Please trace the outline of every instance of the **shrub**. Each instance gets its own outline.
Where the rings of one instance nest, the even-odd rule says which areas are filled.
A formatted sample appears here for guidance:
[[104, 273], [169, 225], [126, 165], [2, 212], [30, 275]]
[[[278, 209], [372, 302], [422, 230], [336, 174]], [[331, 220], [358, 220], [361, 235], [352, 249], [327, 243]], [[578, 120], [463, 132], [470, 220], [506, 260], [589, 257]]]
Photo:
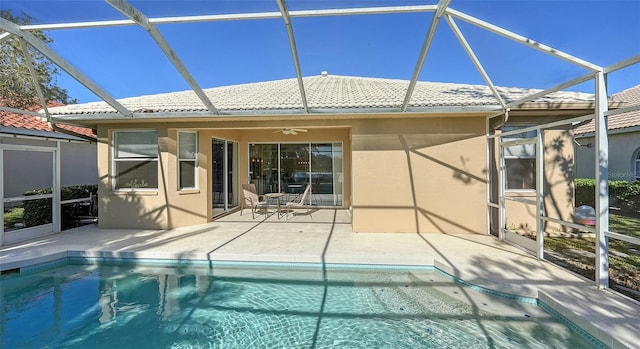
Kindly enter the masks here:
[[[43, 199], [29, 200], [24, 202], [24, 213], [23, 218], [25, 226], [29, 227], [52, 223], [52, 199], [50, 198]], [[25, 196], [31, 196], [47, 194], [51, 194], [51, 189], [40, 189], [31, 191], [25, 192]]]
[[[24, 224], [28, 227], [51, 223], [52, 221], [52, 198], [24, 201]], [[81, 186], [73, 186], [61, 188], [61, 201], [69, 200], [89, 197], [91, 193], [97, 193], [97, 185], [83, 185]], [[76, 226], [75, 218], [76, 216], [76, 207], [72, 204], [66, 204], [62, 206], [61, 217], [62, 215], [62, 230]], [[29, 196], [45, 194], [51, 194], [51, 188], [35, 190], [24, 193]]]
[[589, 179], [579, 178], [574, 180], [575, 190], [575, 206], [587, 205], [595, 208], [595, 179]]
[[5, 230], [8, 230], [14, 228], [15, 224], [24, 222], [23, 221], [24, 209], [23, 207], [16, 207], [9, 209], [5, 210], [4, 222], [4, 226]]
[[618, 198], [621, 202], [621, 208], [624, 213], [631, 214], [635, 216], [640, 212], [640, 181], [635, 181], [633, 182], [628, 182], [627, 186], [623, 192], [619, 194]]
[[[610, 207], [611, 206], [617, 207], [621, 209], [621, 213], [635, 215], [640, 211], [640, 181], [608, 181]], [[595, 192], [596, 184], [594, 179], [575, 179], [575, 206], [586, 205], [595, 207]]]

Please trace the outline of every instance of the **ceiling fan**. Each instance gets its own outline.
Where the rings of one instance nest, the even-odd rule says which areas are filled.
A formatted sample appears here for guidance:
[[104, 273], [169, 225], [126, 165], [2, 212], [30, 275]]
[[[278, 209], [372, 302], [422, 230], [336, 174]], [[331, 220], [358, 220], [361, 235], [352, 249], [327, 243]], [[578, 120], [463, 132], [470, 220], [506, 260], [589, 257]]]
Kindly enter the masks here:
[[281, 133], [285, 135], [296, 135], [301, 132], [309, 132], [305, 129], [293, 128], [282, 128], [282, 129], [274, 131], [273, 133]]

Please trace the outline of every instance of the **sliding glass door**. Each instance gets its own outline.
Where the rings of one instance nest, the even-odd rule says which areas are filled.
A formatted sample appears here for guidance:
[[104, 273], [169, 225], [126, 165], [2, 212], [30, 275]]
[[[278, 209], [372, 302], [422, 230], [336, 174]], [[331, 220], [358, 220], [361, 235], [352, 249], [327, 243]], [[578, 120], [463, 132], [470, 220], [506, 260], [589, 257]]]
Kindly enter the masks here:
[[342, 206], [342, 183], [343, 179], [342, 156], [342, 144], [338, 143], [321, 143], [319, 144], [311, 144], [310, 149], [310, 177], [312, 185], [312, 204], [314, 202], [320, 206]]
[[226, 212], [233, 208], [238, 206], [238, 198], [236, 193], [238, 193], [238, 144], [235, 142], [214, 138], [212, 142], [212, 195], [213, 215], [216, 216]]
[[301, 194], [305, 190], [307, 184], [311, 185], [311, 194], [309, 198], [311, 205], [333, 207], [342, 205], [343, 184], [342, 143], [269, 143], [267, 144], [250, 144], [249, 172], [251, 182], [255, 184], [259, 194], [263, 194], [271, 192], [280, 192], [286, 194], [290, 197]]
[[309, 183], [309, 144], [280, 144], [280, 157], [281, 179], [280, 192], [296, 194], [302, 193], [306, 187], [305, 184]]
[[278, 173], [278, 146], [275, 144], [257, 144], [250, 146], [250, 162], [249, 170], [251, 179], [251, 183], [255, 184], [258, 194], [263, 195], [261, 194], [278, 191], [277, 183]]

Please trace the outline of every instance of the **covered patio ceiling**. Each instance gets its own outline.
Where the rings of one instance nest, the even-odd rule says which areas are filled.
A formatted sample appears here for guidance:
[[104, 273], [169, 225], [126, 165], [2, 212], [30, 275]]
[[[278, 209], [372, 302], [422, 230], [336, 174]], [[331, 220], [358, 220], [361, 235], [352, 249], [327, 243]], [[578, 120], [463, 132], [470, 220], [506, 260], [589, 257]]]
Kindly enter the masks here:
[[[32, 59], [26, 49], [27, 45], [36, 49], [62, 70], [113, 108], [112, 117], [117, 118], [142, 116], [146, 118], [153, 117], [153, 111], [136, 113], [126, 107], [103, 88], [62, 56], [51, 46], [34, 36], [31, 32], [35, 30], [49, 31], [54, 30], [77, 30], [95, 28], [129, 26], [139, 26], [143, 28], [204, 106], [208, 116], [221, 115], [216, 100], [212, 100], [205, 92], [189, 69], [160, 30], [157, 25], [212, 22], [282, 20], [292, 60], [283, 63], [290, 64], [295, 72], [300, 100], [300, 115], [315, 113], [309, 106], [307, 91], [302, 74], [299, 51], [296, 42], [296, 33], [292, 20], [300, 18], [342, 16], [359, 16], [383, 14], [431, 13], [430, 23], [419, 50], [419, 54], [404, 93], [398, 103], [400, 107], [392, 112], [406, 113], [427, 58], [440, 22], [446, 22], [495, 99], [495, 110], [489, 113], [499, 117], [513, 108], [553, 93], [594, 79], [597, 74], [606, 74], [640, 63], [640, 54], [603, 67], [488, 22], [451, 7], [451, 0], [441, 0], [436, 4], [377, 7], [322, 8], [318, 9], [290, 10], [285, 0], [275, 0], [278, 11], [225, 13], [170, 17], [150, 17], [125, 0], [104, 0], [128, 19], [87, 21], [41, 24], [19, 25], [0, 18], [0, 43], [13, 36], [19, 37], [23, 45], [23, 52], [28, 61]], [[517, 100], [506, 101], [494, 83], [458, 25], [458, 21], [466, 23], [552, 57], [569, 63], [586, 73], [553, 87], [533, 93]], [[51, 115], [39, 90], [40, 98], [43, 106], [42, 115], [51, 121]], [[64, 115], [54, 116], [56, 122], [64, 121]], [[0, 110], [16, 112], [17, 110], [0, 106]], [[372, 112], [369, 108], [360, 110], [356, 108], [353, 112]], [[487, 113], [487, 107], [476, 110]], [[185, 115], [176, 112], [176, 117]], [[37, 79], [32, 71], [33, 81]], [[246, 114], [256, 114], [250, 111]], [[28, 114], [34, 113], [21, 111]]]

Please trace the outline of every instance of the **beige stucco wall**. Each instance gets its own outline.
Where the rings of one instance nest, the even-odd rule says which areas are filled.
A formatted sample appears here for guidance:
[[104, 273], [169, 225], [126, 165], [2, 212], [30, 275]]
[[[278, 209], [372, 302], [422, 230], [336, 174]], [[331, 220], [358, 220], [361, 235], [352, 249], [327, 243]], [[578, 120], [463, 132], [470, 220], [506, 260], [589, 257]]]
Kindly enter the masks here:
[[[209, 170], [211, 166], [211, 146], [213, 137], [238, 142], [239, 162], [238, 183], [248, 183], [248, 147], [250, 142], [342, 142], [346, 178], [350, 177], [350, 147], [349, 143], [350, 131], [348, 127], [324, 129], [312, 129], [308, 133], [291, 136], [273, 133], [273, 129], [236, 129], [243, 124], [222, 124], [220, 128], [214, 129], [208, 123], [154, 124], [141, 123], [121, 125], [102, 125], [97, 129], [100, 142], [98, 149], [99, 195], [99, 226], [103, 228], [120, 228], [163, 229], [207, 223], [213, 220], [212, 208], [212, 180]], [[158, 191], [113, 191], [111, 180], [111, 143], [112, 131], [124, 129], [154, 129], [158, 131], [159, 155], [158, 174], [159, 172]], [[198, 189], [178, 190], [177, 155], [177, 135], [179, 130], [198, 130]], [[349, 207], [350, 183], [345, 182], [343, 190], [347, 194], [344, 198], [344, 207]], [[260, 123], [253, 123], [253, 127], [260, 127]]]
[[415, 232], [438, 233], [486, 233], [486, 190], [485, 122], [484, 118], [432, 118], [426, 119], [394, 120], [370, 120], [354, 123], [352, 139], [353, 155], [353, 230], [364, 232]]
[[[286, 122], [280, 120], [203, 122], [195, 120], [178, 123], [146, 123], [106, 124], [98, 126], [99, 145], [98, 154], [100, 185], [100, 226], [107, 228], [170, 228], [212, 222], [211, 142], [213, 137], [239, 142], [238, 183], [248, 182], [248, 156], [250, 143], [322, 142], [343, 142], [344, 170], [343, 208], [352, 208], [352, 227], [354, 232], [461, 233], [487, 233], [486, 206], [486, 166], [485, 116], [438, 117], [413, 114], [407, 117], [375, 115], [368, 119], [360, 118], [293, 119]], [[110, 174], [111, 168], [110, 139], [113, 129], [158, 129], [160, 155], [159, 162], [159, 186], [156, 192], [112, 192]], [[199, 149], [198, 190], [177, 191], [177, 174], [176, 143], [178, 130], [197, 130], [199, 135]], [[572, 147], [570, 152], [559, 157], [548, 156], [547, 174], [552, 178], [548, 206], [551, 216], [557, 210], [563, 217], [572, 210], [572, 202], [565, 200], [569, 191], [561, 169], [568, 163], [558, 160], [573, 154]], [[530, 222], [531, 210], [519, 210], [508, 205], [508, 222]], [[279, 127], [304, 127], [310, 132], [289, 136], [272, 132]], [[570, 139], [553, 137], [550, 132], [547, 141], [551, 150], [551, 139], [571, 144]]]
[[[633, 164], [634, 156], [640, 147], [640, 131], [634, 132], [609, 134], [609, 180], [635, 180]], [[575, 151], [576, 165], [576, 178], [595, 178], [595, 137], [581, 137], [576, 140], [583, 146], [577, 147]], [[589, 143], [592, 147], [586, 147]]]
[[[126, 126], [122, 125], [99, 127], [98, 132], [99, 143], [98, 147], [99, 203], [99, 227], [104, 228], [125, 228], [152, 229], [169, 227], [170, 219], [168, 213], [170, 206], [169, 196], [172, 185], [168, 177], [169, 159], [168, 149], [175, 148], [175, 140], [169, 139], [168, 128], [140, 124], [132, 124]], [[112, 131], [124, 129], [154, 129], [158, 131], [159, 154], [158, 165], [159, 170], [158, 191], [113, 191], [111, 177], [112, 170], [111, 153]], [[189, 207], [186, 211], [191, 212]]]

